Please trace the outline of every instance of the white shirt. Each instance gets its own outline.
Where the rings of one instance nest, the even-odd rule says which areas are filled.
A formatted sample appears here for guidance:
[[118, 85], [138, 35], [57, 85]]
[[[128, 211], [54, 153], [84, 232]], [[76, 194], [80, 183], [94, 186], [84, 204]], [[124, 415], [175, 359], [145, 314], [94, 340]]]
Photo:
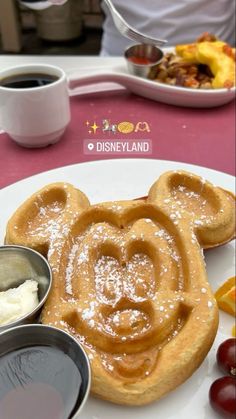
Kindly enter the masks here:
[[[189, 43], [194, 41], [204, 32], [209, 32], [233, 46], [235, 45], [235, 0], [113, 0], [113, 4], [129, 24], [145, 34], [168, 40], [167, 46], [172, 46], [181, 43]], [[104, 2], [102, 6], [106, 16], [103, 27], [103, 31], [101, 55], [109, 55], [111, 56], [122, 55], [125, 48], [133, 42], [121, 35], [114, 25], [113, 20]]]

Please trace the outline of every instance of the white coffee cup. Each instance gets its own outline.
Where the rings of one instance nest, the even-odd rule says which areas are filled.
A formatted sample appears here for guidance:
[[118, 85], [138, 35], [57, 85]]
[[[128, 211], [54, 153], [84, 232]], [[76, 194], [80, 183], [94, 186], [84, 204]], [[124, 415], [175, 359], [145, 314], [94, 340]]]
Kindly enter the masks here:
[[[5, 69], [0, 72], [0, 129], [4, 130], [15, 142], [25, 147], [43, 147], [58, 142], [65, 131], [70, 121], [70, 112], [69, 95], [66, 75], [64, 71], [58, 67], [52, 65], [42, 64], [28, 64], [24, 65], [20, 65]], [[10, 80], [11, 76], [21, 75], [23, 74], [41, 74], [53, 76], [54, 80], [47, 84], [35, 87], [23, 87], [18, 88], [14, 87], [4, 86], [4, 80]]]

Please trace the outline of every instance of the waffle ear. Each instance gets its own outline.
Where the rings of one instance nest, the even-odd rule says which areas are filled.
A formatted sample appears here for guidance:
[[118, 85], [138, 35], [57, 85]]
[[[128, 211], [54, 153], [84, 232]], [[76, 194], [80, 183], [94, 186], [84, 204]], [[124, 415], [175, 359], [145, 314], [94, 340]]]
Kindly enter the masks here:
[[5, 244], [23, 245], [35, 249], [46, 256], [51, 244], [59, 237], [63, 243], [69, 231], [69, 228], [73, 221], [82, 211], [90, 206], [88, 199], [83, 193], [67, 183], [54, 183], [46, 186], [34, 194], [19, 207], [8, 222], [6, 231]]
[[185, 225], [193, 230], [202, 248], [208, 248], [217, 246], [232, 240], [235, 236], [235, 197], [232, 193], [215, 186], [203, 178], [184, 171], [165, 172], [153, 185], [149, 192], [148, 201], [157, 204], [165, 209], [169, 214], [171, 219], [177, 224], [179, 219], [184, 219]]

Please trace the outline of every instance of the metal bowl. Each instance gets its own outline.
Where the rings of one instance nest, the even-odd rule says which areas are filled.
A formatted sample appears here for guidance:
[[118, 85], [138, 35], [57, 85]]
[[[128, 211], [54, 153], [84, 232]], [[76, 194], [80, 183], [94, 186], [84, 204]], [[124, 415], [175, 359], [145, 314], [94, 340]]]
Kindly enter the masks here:
[[164, 54], [162, 50], [156, 46], [148, 44], [137, 44], [129, 47], [125, 50], [124, 56], [127, 62], [128, 69], [130, 73], [135, 75], [141, 77], [147, 78], [150, 71], [153, 67], [160, 63], [163, 58]]
[[[41, 324], [32, 324], [30, 325], [23, 325], [12, 328], [0, 333], [0, 363], [2, 356], [20, 349], [35, 346], [46, 346], [58, 349], [70, 357], [78, 369], [81, 376], [81, 385], [78, 392], [76, 403], [68, 419], [76, 419], [79, 417], [88, 397], [91, 384], [91, 373], [90, 364], [86, 353], [78, 341], [61, 329]], [[20, 371], [24, 376], [24, 369], [27, 364], [23, 362]], [[33, 370], [36, 366], [32, 365]]]
[[38, 283], [38, 295], [39, 303], [32, 311], [17, 319], [7, 324], [0, 325], [0, 332], [17, 325], [36, 322], [42, 307], [46, 300], [52, 284], [52, 272], [50, 266], [45, 258], [36, 251], [26, 247], [11, 245], [7, 245], [3, 246], [0, 246], [0, 292], [8, 290], [8, 289], [17, 287], [23, 283], [28, 279], [35, 279]]

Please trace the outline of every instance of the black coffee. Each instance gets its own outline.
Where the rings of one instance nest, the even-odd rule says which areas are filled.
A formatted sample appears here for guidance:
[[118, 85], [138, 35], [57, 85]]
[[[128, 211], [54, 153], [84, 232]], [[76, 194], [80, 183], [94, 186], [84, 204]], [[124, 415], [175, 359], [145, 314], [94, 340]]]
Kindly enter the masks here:
[[58, 78], [58, 77], [54, 75], [49, 74], [37, 73], [28, 73], [24, 74], [18, 74], [9, 76], [2, 79], [0, 79], [0, 86], [2, 86], [8, 88], [20, 89], [31, 88], [35, 88], [47, 85], [52, 83], [59, 79]]

